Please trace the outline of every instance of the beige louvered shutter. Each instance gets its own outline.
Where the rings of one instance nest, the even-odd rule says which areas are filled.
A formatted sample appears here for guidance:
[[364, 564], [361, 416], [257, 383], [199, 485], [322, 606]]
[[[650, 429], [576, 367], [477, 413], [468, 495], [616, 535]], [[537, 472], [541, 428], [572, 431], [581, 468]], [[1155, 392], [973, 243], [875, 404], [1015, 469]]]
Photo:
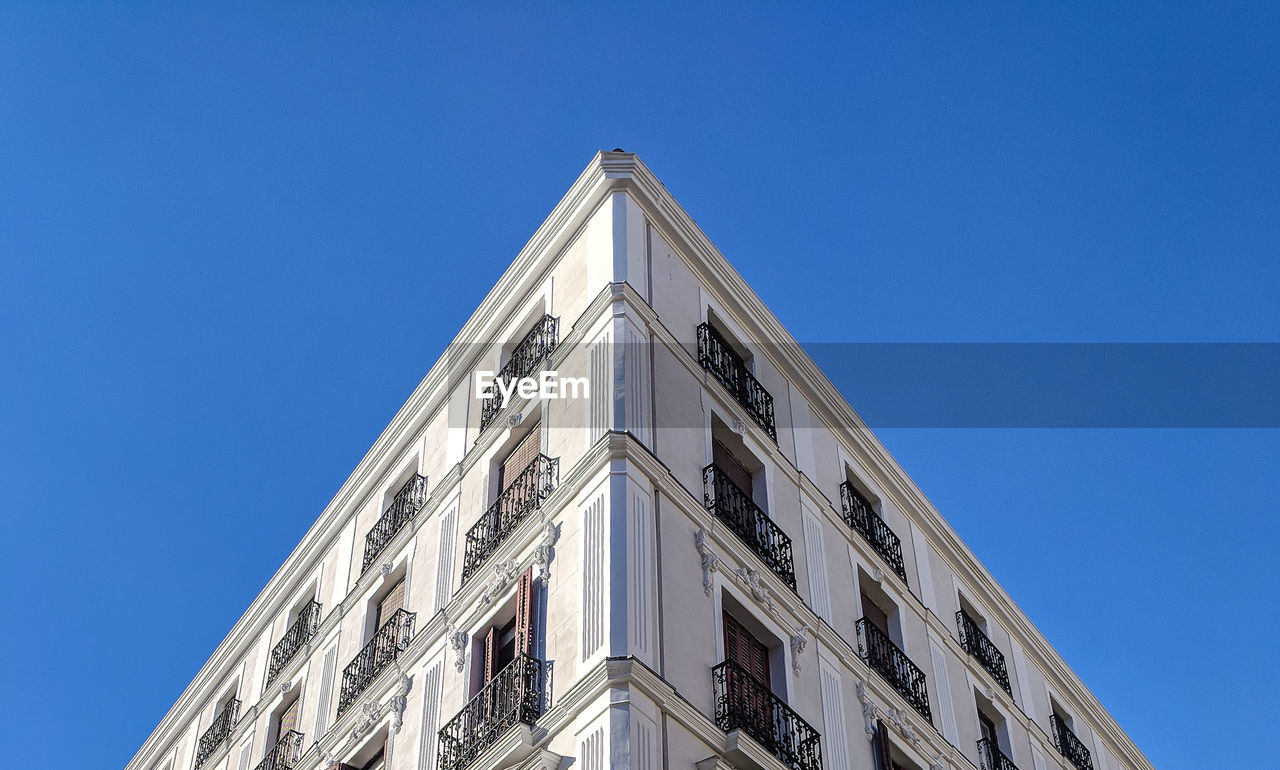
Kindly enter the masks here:
[[278, 739], [283, 738], [289, 731], [297, 730], [299, 705], [300, 700], [295, 698], [288, 708], [281, 714], [277, 733]]
[[530, 465], [540, 453], [541, 443], [540, 424], [534, 426], [512, 451], [504, 461], [502, 465], [500, 483], [504, 489], [515, 481], [518, 475]]
[[404, 582], [403, 577], [388, 593], [379, 604], [376, 624], [379, 629], [386, 623], [395, 612], [403, 607], [404, 599]]

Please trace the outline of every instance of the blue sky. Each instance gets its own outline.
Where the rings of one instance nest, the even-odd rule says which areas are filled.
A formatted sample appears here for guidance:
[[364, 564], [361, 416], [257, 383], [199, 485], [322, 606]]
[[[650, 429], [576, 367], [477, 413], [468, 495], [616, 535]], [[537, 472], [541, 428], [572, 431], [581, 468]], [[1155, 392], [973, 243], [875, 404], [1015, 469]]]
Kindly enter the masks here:
[[[637, 151], [800, 341], [1280, 342], [1280, 7], [1273, 3], [988, 5], [844, 4], [783, 12], [781, 5], [652, 3], [528, 9], [488, 5], [446, 9], [415, 5], [5, 4], [0, 11], [0, 447], [6, 536], [0, 540], [0, 601], [9, 624], [0, 642], [9, 688], [0, 710], [15, 756], [40, 756], [56, 745], [59, 766], [121, 768], [272, 573], [520, 247], [599, 147]], [[1274, 763], [1263, 736], [1280, 720], [1275, 653], [1280, 430], [893, 429], [879, 435], [972, 548], [1161, 770]]]

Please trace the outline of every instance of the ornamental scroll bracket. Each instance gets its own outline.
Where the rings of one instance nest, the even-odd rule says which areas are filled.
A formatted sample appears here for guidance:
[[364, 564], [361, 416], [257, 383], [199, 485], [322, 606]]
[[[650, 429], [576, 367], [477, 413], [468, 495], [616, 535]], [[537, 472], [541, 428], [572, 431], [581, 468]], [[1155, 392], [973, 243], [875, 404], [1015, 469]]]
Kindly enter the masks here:
[[550, 565], [555, 557], [555, 543], [559, 540], [560, 527], [548, 519], [544, 512], [543, 517], [543, 533], [534, 554], [534, 562], [538, 567], [538, 577], [545, 584], [549, 583], [550, 573]]
[[466, 649], [468, 640], [468, 636], [465, 632], [458, 630], [452, 622], [446, 618], [446, 637], [450, 647], [454, 655], [454, 667], [457, 672], [461, 673], [465, 667]]

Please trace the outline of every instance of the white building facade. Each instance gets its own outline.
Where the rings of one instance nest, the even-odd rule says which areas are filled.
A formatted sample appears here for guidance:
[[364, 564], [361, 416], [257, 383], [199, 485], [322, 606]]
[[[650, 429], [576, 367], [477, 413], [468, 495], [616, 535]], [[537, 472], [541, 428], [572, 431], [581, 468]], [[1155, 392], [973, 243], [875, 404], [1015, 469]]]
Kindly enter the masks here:
[[[295, 549], [131, 761], [126, 770], [478, 770], [491, 768], [845, 770], [946, 769], [1023, 770], [1138, 770], [1152, 766], [964, 545], [807, 356], [645, 166], [632, 153], [599, 153], [531, 239]], [[477, 397], [476, 374], [487, 370], [504, 381], [553, 373], [559, 391]]]

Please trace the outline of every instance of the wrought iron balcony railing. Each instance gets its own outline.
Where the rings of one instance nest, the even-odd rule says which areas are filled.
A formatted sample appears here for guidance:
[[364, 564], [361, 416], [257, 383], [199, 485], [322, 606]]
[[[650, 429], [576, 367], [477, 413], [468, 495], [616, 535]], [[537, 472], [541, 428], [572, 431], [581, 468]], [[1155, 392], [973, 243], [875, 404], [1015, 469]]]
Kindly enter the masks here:
[[859, 533], [905, 583], [907, 579], [900, 539], [874, 510], [870, 502], [854, 487], [848, 481], [840, 485], [840, 491], [844, 521], [852, 529]]
[[760, 425], [776, 443], [777, 439], [772, 397], [747, 368], [742, 358], [718, 332], [709, 323], [702, 323], [697, 327], [698, 345], [698, 360], [701, 366], [715, 377], [746, 410], [755, 422]]
[[704, 504], [707, 510], [722, 522], [750, 547], [774, 573], [778, 575], [792, 590], [796, 590], [796, 583], [791, 540], [752, 499], [750, 494], [738, 487], [723, 470], [712, 464], [703, 468], [704, 492]]
[[867, 618], [863, 617], [857, 621], [856, 626], [859, 654], [862, 660], [879, 674], [919, 713], [931, 722], [931, 713], [924, 674], [889, 637]]
[[[506, 383], [532, 375], [544, 361], [548, 359], [558, 344], [558, 319], [546, 314], [530, 330], [512, 351], [511, 358], [496, 375], [496, 379]], [[482, 433], [502, 409], [502, 400], [495, 383], [493, 396], [482, 401], [479, 429]]]
[[307, 641], [317, 632], [321, 618], [321, 605], [313, 599], [299, 613], [293, 624], [288, 628], [281, 639], [272, 650], [268, 668], [267, 684], [269, 685], [294, 657]]
[[426, 478], [415, 473], [397, 493], [391, 503], [366, 536], [362, 568], [362, 573], [368, 570], [375, 560], [405, 524], [414, 518], [426, 501]]
[[1061, 755], [1079, 770], [1093, 770], [1093, 766], [1090, 753], [1083, 743], [1057, 714], [1051, 714], [1051, 725], [1056, 747]]
[[492, 505], [467, 532], [461, 580], [464, 584], [482, 567], [484, 563], [525, 519], [545, 500], [558, 483], [559, 459], [539, 454], [501, 493]]
[[195, 768], [200, 768], [205, 761], [221, 746], [228, 740], [237, 722], [241, 702], [233, 697], [214, 718], [210, 726], [199, 739], [195, 760]]
[[296, 730], [289, 730], [282, 734], [274, 747], [269, 751], [261, 762], [256, 766], [255, 770], [291, 770], [302, 755], [303, 741], [304, 735]]
[[377, 676], [394, 662], [408, 647], [413, 637], [416, 614], [400, 608], [376, 632], [373, 637], [347, 666], [344, 670], [338, 706], [338, 716], [342, 715], [372, 683]]
[[980, 770], [1018, 770], [1017, 766], [989, 739], [982, 739], [977, 742], [980, 761]]
[[766, 685], [734, 661], [726, 661], [712, 668], [714, 688], [716, 725], [724, 731], [741, 730], [793, 770], [822, 770], [820, 734], [785, 703], [770, 691]]
[[518, 656], [500, 672], [464, 706], [462, 710], [438, 732], [439, 747], [438, 766], [441, 770], [461, 770], [466, 767], [517, 723], [532, 725], [541, 716], [543, 705], [542, 678], [542, 661], [522, 654]]
[[1013, 695], [1004, 656], [996, 646], [983, 632], [976, 621], [963, 610], [956, 613], [961, 643], [964, 649], [984, 667], [1009, 695]]

